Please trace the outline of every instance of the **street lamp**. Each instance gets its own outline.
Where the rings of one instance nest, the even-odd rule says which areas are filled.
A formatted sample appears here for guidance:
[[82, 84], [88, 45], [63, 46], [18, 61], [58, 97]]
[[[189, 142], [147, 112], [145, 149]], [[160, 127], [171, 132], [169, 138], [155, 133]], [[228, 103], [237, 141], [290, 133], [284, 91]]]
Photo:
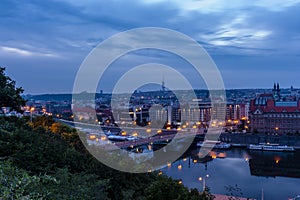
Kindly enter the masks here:
[[199, 177], [198, 179], [200, 182], [203, 181], [203, 192], [205, 192], [206, 186], [206, 178], [209, 178], [209, 174], [207, 174], [203, 177]]
[[36, 108], [32, 107], [30, 109], [30, 122], [32, 122], [32, 113], [35, 109]]

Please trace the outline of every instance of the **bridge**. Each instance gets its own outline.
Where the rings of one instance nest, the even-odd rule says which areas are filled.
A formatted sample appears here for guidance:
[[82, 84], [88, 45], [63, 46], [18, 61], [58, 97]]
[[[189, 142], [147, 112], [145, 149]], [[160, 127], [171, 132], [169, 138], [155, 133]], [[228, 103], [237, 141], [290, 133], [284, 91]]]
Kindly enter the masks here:
[[[188, 137], [193, 138], [201, 138], [203, 139], [205, 135], [204, 133], [204, 129], [191, 129], [182, 131], [170, 130], [162, 130], [161, 134], [156, 132], [160, 129], [153, 129], [152, 132], [155, 132], [155, 135], [151, 134], [152, 133], [147, 133], [144, 128], [132, 127], [134, 128], [126, 127], [126, 129], [134, 131], [138, 131], [142, 134], [139, 135], [143, 135], [147, 137], [143, 137], [136, 140], [131, 140], [118, 142], [114, 142], [114, 145], [119, 148], [125, 149], [128, 148], [132, 148], [149, 144], [167, 143], [171, 142], [175, 137], [176, 135], [176, 140], [178, 140], [183, 139]], [[76, 128], [80, 127], [89, 128], [92, 133], [92, 131], [99, 132], [99, 130], [114, 128], [112, 129], [120, 129], [117, 127], [101, 127], [98, 125], [94, 124], [90, 124], [78, 122], [73, 122], [65, 120], [60, 119], [59, 121], [64, 123], [70, 126], [74, 126], [76, 123]], [[143, 133], [140, 131], [144, 131]], [[215, 131], [211, 131], [209, 132], [213, 132]]]
[[[170, 134], [166, 135], [159, 135], [147, 138], [144, 138], [136, 140], [131, 141], [115, 142], [115, 145], [123, 149], [131, 147], [131, 148], [144, 145], [147, 144], [153, 144], [161, 142], [166, 142], [166, 143], [170, 142], [174, 138], [176, 134]], [[204, 137], [204, 134], [186, 133], [178, 133], [176, 139], [183, 139], [189, 137], [200, 137], [200, 136]]]

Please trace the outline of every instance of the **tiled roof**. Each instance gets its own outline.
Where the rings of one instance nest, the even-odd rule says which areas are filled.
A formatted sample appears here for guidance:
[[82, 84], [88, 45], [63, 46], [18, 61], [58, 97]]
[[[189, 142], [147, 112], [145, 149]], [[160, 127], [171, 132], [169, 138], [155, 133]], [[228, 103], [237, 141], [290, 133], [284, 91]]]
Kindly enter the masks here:
[[275, 106], [275, 101], [271, 99], [268, 99], [266, 105], [255, 105], [255, 100], [251, 100], [250, 105], [250, 112], [253, 112], [258, 109], [263, 112], [300, 112], [300, 102], [298, 102], [297, 106]]

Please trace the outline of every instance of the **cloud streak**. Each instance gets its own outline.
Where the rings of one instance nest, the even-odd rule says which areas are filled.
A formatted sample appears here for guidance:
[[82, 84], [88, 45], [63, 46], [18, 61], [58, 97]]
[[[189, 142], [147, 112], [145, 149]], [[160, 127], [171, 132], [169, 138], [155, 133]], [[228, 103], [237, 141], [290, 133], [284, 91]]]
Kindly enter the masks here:
[[50, 57], [59, 58], [59, 56], [51, 53], [49, 53], [35, 52], [26, 50], [13, 47], [2, 46], [1, 48], [0, 46], [0, 50], [1, 49], [3, 53], [14, 54], [16, 54], [20, 56], [31, 57], [37, 56], [40, 57]]

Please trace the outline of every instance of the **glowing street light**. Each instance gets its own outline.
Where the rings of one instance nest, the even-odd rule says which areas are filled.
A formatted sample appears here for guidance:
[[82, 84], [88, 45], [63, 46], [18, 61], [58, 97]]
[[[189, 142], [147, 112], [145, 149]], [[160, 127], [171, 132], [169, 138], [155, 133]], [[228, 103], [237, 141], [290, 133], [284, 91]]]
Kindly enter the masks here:
[[205, 192], [206, 186], [206, 178], [209, 178], [209, 174], [207, 174], [203, 177], [199, 177], [198, 179], [200, 182], [203, 181], [203, 192]]
[[181, 170], [182, 169], [182, 165], [180, 165], [182, 164], [178, 165], [178, 170]]
[[32, 114], [35, 109], [36, 108], [32, 107], [30, 109], [30, 122], [32, 122]]

